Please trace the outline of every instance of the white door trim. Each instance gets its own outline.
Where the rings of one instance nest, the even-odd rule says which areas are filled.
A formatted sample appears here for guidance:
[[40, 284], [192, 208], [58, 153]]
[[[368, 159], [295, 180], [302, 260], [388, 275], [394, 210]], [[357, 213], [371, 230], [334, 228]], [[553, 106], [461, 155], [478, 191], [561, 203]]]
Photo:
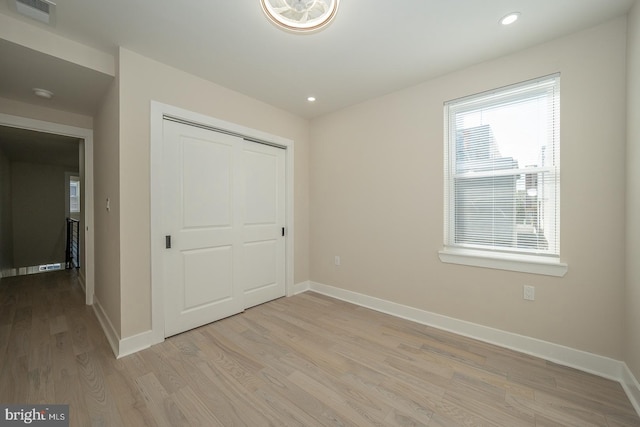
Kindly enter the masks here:
[[84, 277], [85, 293], [86, 305], [92, 305], [94, 296], [94, 207], [93, 202], [94, 198], [93, 171], [93, 130], [27, 118], [0, 113], [0, 125], [73, 137], [84, 140], [84, 152], [85, 174], [84, 180], [85, 194], [84, 210], [85, 238], [85, 243], [84, 247], [85, 255], [85, 267], [86, 277]]
[[167, 233], [162, 228], [162, 178], [163, 117], [167, 116], [208, 127], [216, 128], [249, 138], [282, 147], [286, 149], [286, 283], [286, 296], [293, 295], [294, 263], [294, 141], [260, 131], [152, 100], [150, 107], [150, 198], [151, 253], [152, 335], [151, 344], [156, 344], [164, 341], [164, 312], [162, 254], [165, 242], [164, 237]]

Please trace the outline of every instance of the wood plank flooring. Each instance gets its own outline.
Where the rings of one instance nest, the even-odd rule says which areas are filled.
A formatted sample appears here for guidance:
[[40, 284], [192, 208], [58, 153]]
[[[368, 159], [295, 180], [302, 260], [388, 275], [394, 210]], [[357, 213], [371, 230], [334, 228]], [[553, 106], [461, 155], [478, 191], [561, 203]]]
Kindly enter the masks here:
[[379, 313], [313, 293], [278, 300], [250, 309], [242, 314], [169, 338], [164, 343], [116, 361], [90, 307], [84, 306], [84, 296], [73, 273], [57, 272], [0, 279], [0, 403], [69, 403], [71, 426], [504, 426], [604, 426], [609, 427], [640, 426], [640, 419], [618, 383], [538, 359]]

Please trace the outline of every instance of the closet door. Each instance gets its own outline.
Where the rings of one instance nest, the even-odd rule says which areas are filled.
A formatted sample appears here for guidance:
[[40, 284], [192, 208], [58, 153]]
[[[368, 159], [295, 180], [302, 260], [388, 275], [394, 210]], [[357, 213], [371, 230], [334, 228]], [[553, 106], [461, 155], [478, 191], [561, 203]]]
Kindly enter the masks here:
[[285, 294], [284, 267], [285, 238], [281, 236], [284, 223], [284, 176], [284, 150], [245, 141], [241, 138], [185, 124], [165, 120], [163, 132], [163, 226], [167, 235], [163, 263], [165, 314], [165, 336], [170, 336], [240, 312], [246, 307], [276, 298]]

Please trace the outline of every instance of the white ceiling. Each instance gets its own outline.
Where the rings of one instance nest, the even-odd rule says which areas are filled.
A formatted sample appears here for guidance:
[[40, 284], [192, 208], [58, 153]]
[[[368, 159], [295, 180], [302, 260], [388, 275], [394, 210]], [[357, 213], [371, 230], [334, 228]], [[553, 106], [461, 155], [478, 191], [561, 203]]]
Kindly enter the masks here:
[[[311, 118], [430, 79], [448, 72], [550, 40], [625, 14], [636, 0], [342, 0], [336, 18], [328, 28], [311, 35], [291, 34], [278, 29], [264, 17], [259, 0], [57, 0], [57, 23], [51, 27], [18, 15], [11, 6], [13, 0], [2, 0], [0, 12], [109, 53], [114, 53], [119, 45], [304, 117]], [[108, 83], [108, 77], [0, 40], [0, 96], [41, 103], [70, 111], [93, 114]], [[37, 85], [57, 93], [53, 101], [35, 101], [30, 89]], [[521, 12], [521, 18], [514, 26], [502, 27], [497, 21], [511, 11]], [[319, 100], [312, 105], [305, 100], [312, 94]]]

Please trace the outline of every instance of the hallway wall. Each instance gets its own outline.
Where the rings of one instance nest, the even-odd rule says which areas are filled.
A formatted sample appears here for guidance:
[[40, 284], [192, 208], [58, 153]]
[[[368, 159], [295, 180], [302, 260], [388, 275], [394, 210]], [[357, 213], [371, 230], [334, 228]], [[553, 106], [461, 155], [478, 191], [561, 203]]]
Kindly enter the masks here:
[[12, 196], [12, 217], [14, 264], [14, 268], [33, 266], [51, 263], [64, 263], [65, 259], [66, 226], [65, 217], [65, 173], [69, 169], [62, 166], [39, 164], [23, 162], [13, 162], [11, 166]]

